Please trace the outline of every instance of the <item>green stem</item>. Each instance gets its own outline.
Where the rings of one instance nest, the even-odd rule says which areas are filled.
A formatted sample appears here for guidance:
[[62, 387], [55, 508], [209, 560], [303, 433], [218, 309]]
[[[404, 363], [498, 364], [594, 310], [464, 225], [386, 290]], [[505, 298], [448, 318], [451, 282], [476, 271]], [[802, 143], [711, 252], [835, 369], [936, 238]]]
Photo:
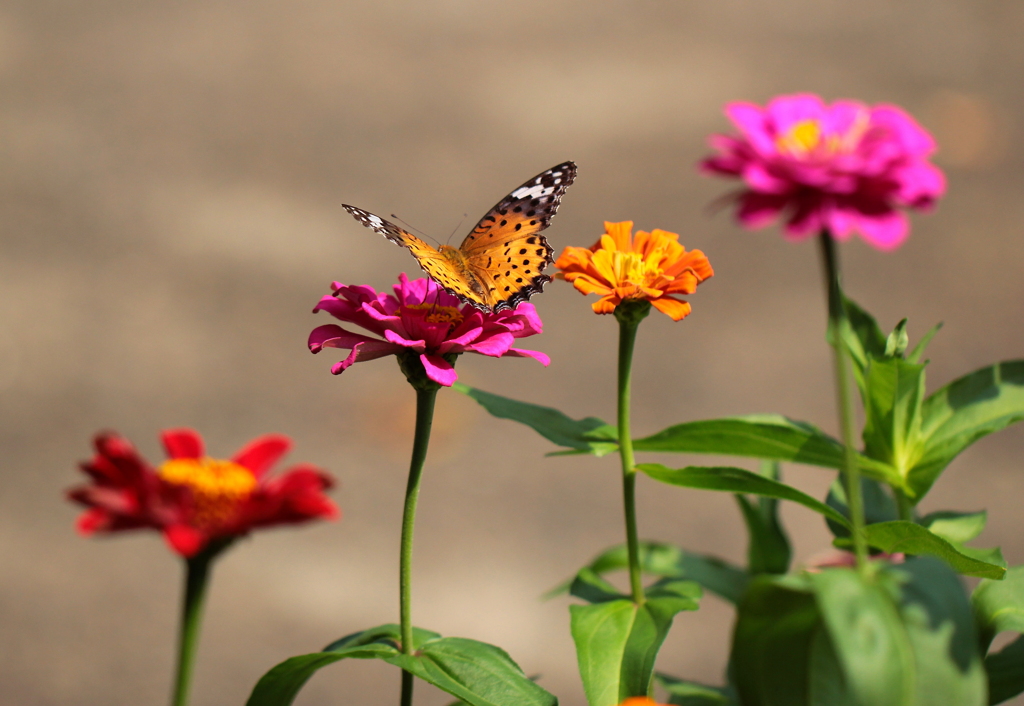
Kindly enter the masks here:
[[906, 494], [899, 488], [893, 487], [892, 489], [897, 505], [899, 520], [913, 521], [913, 506]]
[[848, 506], [853, 527], [854, 550], [858, 568], [863, 574], [869, 570], [867, 545], [864, 534], [865, 518], [860, 473], [854, 446], [854, 413], [848, 378], [847, 358], [841, 335], [846, 327], [846, 312], [841, 290], [839, 264], [834, 241], [829, 230], [823, 230], [819, 237], [825, 271], [828, 300], [829, 323], [834, 357], [834, 368], [837, 402], [844, 452], [844, 464], [843, 475], [846, 482]]
[[[411, 585], [412, 551], [415, 517], [422, 472], [428, 449], [437, 388], [429, 389], [425, 386], [416, 388], [417, 406], [415, 433], [404, 507], [401, 536], [400, 569], [400, 614], [402, 650], [405, 655], [414, 655], [413, 630], [411, 618]], [[412, 706], [413, 674], [403, 671], [402, 679], [401, 706]]]
[[186, 560], [185, 586], [179, 636], [179, 646], [176, 676], [171, 706], [187, 706], [195, 657], [203, 614], [204, 601], [213, 559], [223, 547], [211, 547]]
[[641, 605], [645, 602], [640, 566], [635, 497], [636, 474], [630, 422], [631, 364], [640, 317], [624, 315], [617, 317], [620, 324], [618, 370], [618, 424], [619, 446], [623, 478], [623, 490], [630, 582], [633, 599], [636, 604]]

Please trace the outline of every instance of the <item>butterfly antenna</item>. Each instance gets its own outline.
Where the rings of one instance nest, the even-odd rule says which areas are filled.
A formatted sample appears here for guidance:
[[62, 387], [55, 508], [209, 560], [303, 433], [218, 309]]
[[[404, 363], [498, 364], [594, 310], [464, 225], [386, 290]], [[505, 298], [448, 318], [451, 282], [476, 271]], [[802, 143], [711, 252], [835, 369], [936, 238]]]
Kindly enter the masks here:
[[446, 242], [450, 243], [452, 238], [455, 234], [461, 228], [462, 224], [469, 215], [465, 212], [459, 222], [448, 237]]
[[438, 242], [435, 238], [412, 226], [412, 225], [400, 218], [395, 214], [391, 214], [391, 218], [397, 221], [402, 224], [409, 229], [418, 233], [426, 239], [436, 242]]

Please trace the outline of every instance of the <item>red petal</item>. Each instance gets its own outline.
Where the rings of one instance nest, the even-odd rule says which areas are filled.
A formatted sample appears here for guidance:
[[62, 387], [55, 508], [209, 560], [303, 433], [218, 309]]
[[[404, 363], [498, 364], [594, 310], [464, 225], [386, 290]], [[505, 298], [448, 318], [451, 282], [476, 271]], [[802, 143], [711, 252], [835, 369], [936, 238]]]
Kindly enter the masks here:
[[95, 508], [87, 511], [78, 517], [76, 524], [76, 529], [78, 533], [84, 536], [89, 536], [106, 528], [111, 522], [111, 518], [107, 512], [99, 508]]
[[161, 438], [167, 454], [171, 459], [201, 459], [204, 455], [204, 446], [201, 436], [193, 430], [185, 428], [165, 430], [161, 433]]
[[290, 450], [292, 444], [290, 439], [284, 435], [268, 434], [253, 440], [237, 453], [232, 460], [236, 463], [248, 469], [258, 479], [285, 454]]
[[209, 538], [197, 529], [186, 525], [179, 524], [165, 528], [164, 534], [165, 539], [174, 551], [187, 558], [192, 557], [204, 547]]

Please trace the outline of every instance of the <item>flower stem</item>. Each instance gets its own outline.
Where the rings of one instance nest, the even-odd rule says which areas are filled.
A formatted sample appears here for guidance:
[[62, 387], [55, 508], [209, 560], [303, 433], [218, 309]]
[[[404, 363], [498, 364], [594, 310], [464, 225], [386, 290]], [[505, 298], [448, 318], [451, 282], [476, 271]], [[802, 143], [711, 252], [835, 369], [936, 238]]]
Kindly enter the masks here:
[[[411, 577], [414, 524], [422, 471], [427, 453], [437, 392], [437, 387], [422, 386], [416, 388], [417, 402], [415, 433], [405, 500], [401, 536], [400, 569], [400, 615], [402, 650], [405, 655], [414, 655], [413, 628], [411, 618]], [[413, 674], [403, 671], [402, 677], [401, 706], [412, 706]]]
[[625, 308], [625, 301], [616, 313], [620, 326], [618, 370], [618, 424], [619, 446], [623, 478], [623, 490], [630, 582], [633, 601], [638, 605], [644, 605], [645, 599], [640, 568], [635, 496], [636, 474], [630, 422], [631, 369], [634, 347], [639, 323], [649, 310], [649, 304], [639, 316]]
[[212, 562], [219, 550], [206, 549], [186, 560], [185, 587], [180, 627], [178, 658], [175, 683], [172, 699], [172, 706], [187, 706], [195, 657], [203, 614], [204, 603]]
[[841, 335], [846, 327], [846, 312], [841, 290], [839, 266], [835, 243], [830, 232], [823, 229], [819, 237], [825, 270], [829, 320], [834, 358], [834, 369], [838, 411], [844, 450], [844, 464], [843, 475], [846, 482], [847, 499], [850, 516], [853, 526], [854, 551], [858, 570], [863, 574], [869, 570], [867, 547], [864, 534], [865, 519], [863, 498], [859, 468], [854, 447], [854, 413], [848, 380], [847, 357]]

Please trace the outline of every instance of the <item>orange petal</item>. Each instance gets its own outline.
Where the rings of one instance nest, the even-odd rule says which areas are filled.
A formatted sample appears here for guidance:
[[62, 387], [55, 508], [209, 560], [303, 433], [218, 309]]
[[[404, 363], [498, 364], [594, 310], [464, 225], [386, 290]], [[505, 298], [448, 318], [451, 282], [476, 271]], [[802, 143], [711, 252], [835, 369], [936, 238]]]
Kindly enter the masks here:
[[585, 295], [595, 293], [605, 296], [613, 292], [606, 284], [587, 275], [578, 275], [572, 282], [574, 287], [579, 291]]
[[592, 304], [592, 308], [595, 313], [602, 314], [609, 314], [613, 313], [618, 304], [622, 301], [613, 295], [609, 295]]
[[667, 315], [675, 321], [679, 321], [686, 317], [691, 311], [691, 307], [688, 302], [682, 301], [666, 296], [652, 301], [652, 305], [660, 311]]
[[604, 222], [606, 235], [611, 237], [620, 251], [629, 252], [632, 250], [632, 239], [631, 235], [633, 224], [632, 220], [622, 222]]

